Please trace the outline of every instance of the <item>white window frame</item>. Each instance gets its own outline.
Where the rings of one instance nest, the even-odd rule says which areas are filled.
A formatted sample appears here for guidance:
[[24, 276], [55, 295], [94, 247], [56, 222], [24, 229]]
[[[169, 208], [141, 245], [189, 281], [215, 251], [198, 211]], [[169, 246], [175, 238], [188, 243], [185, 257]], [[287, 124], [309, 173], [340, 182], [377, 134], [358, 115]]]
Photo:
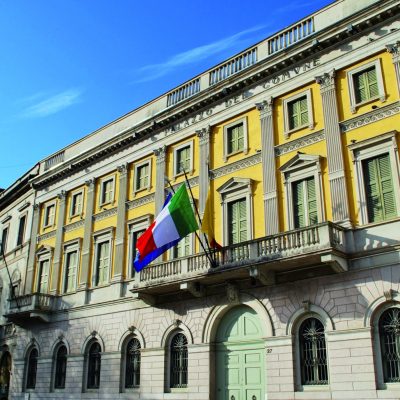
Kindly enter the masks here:
[[173, 148], [173, 172], [174, 178], [184, 174], [183, 172], [179, 172], [178, 165], [178, 152], [183, 149], [189, 147], [190, 159], [189, 168], [190, 169], [185, 172], [188, 174], [193, 174], [193, 155], [194, 157], [193, 148], [193, 140], [189, 141], [181, 144]]
[[294, 182], [300, 181], [314, 176], [317, 204], [318, 223], [325, 221], [325, 216], [324, 197], [322, 181], [321, 164], [321, 157], [317, 155], [298, 154], [280, 168], [282, 173], [285, 190], [287, 223], [287, 230], [295, 229], [294, 212], [293, 193], [292, 186]]
[[[150, 158], [135, 164], [134, 169], [133, 184], [133, 188], [134, 194], [143, 190], [149, 190], [151, 189], [152, 169], [152, 159]], [[140, 168], [148, 164], [149, 172], [149, 174], [148, 185], [143, 187], [138, 188], [137, 186], [138, 182], [137, 177], [138, 179], [138, 172], [139, 168]]]
[[128, 258], [127, 275], [131, 278], [135, 277], [135, 273], [133, 265], [134, 260], [133, 257], [133, 242], [134, 234], [140, 231], [145, 230], [149, 227], [152, 222], [153, 218], [153, 214], [148, 214], [128, 221], [128, 233], [129, 237]]
[[[80, 260], [80, 254], [81, 240], [79, 239], [74, 241], [70, 242], [64, 244], [63, 259], [62, 293], [65, 294], [73, 293], [77, 291]], [[77, 252], [76, 274], [75, 279], [75, 286], [74, 290], [70, 291], [66, 291], [66, 285], [68, 277], [67, 276], [67, 271], [68, 273], [67, 266], [68, 254], [73, 252]]]
[[39, 290], [40, 288], [41, 273], [42, 263], [46, 261], [50, 262], [49, 263], [47, 290], [46, 294], [47, 293], [48, 293], [50, 289], [50, 282], [52, 265], [51, 264], [53, 253], [53, 248], [47, 246], [43, 246], [37, 253], [36, 258], [37, 256], [37, 261], [36, 280], [35, 284], [36, 292], [40, 293], [44, 293]]
[[[355, 113], [358, 107], [373, 101], [379, 100], [384, 103], [386, 99], [386, 94], [384, 88], [382, 71], [380, 58], [362, 65], [347, 72], [347, 77], [348, 87], [350, 98], [351, 113]], [[355, 90], [354, 79], [354, 75], [362, 72], [372, 67], [375, 67], [376, 72], [379, 95], [375, 97], [359, 103], [357, 103]]]
[[[249, 150], [248, 143], [248, 126], [247, 117], [243, 117], [230, 123], [223, 126], [223, 138], [224, 142], [223, 144], [224, 152], [223, 156], [224, 162], [228, 162], [227, 161], [229, 157], [241, 153], [248, 154]], [[231, 153], [228, 152], [229, 142], [228, 138], [229, 134], [229, 129], [239, 124], [243, 124], [243, 128], [244, 142], [243, 150], [241, 150]]]
[[[307, 127], [311, 130], [314, 129], [315, 125], [313, 116], [313, 112], [312, 93], [310, 88], [306, 90], [299, 93], [284, 99], [283, 101], [284, 117], [284, 135], [285, 139], [288, 139], [292, 133]], [[308, 123], [297, 127], [290, 130], [289, 113], [289, 103], [293, 102], [306, 95], [307, 101]]]
[[400, 212], [400, 198], [396, 194], [400, 193], [400, 173], [398, 148], [396, 138], [397, 131], [392, 131], [372, 138], [363, 140], [352, 144], [348, 146], [351, 153], [354, 168], [356, 183], [356, 193], [358, 214], [360, 215], [360, 222], [362, 225], [369, 224], [368, 218], [367, 205], [365, 190], [364, 176], [362, 164], [363, 160], [371, 158], [388, 153], [390, 161], [397, 213], [398, 216]]
[[242, 199], [246, 199], [247, 236], [247, 240], [253, 240], [253, 203], [252, 180], [248, 178], [234, 178], [236, 177], [230, 179], [224, 184], [217, 189], [220, 195], [222, 208], [222, 241], [224, 246], [229, 245], [229, 225], [228, 221], [229, 213], [228, 211], [229, 207], [229, 203]]
[[[112, 257], [113, 253], [113, 238], [114, 228], [110, 228], [95, 233], [93, 238], [94, 254], [92, 266], [92, 288], [96, 288], [105, 286], [111, 283], [111, 272], [113, 261]], [[107, 282], [96, 284], [96, 281], [98, 277], [97, 263], [99, 255], [99, 249], [100, 245], [107, 242], [109, 243], [109, 252], [108, 257], [109, 261], [108, 272], [108, 278]]]
[[[44, 209], [43, 218], [43, 226], [44, 228], [53, 227], [55, 224], [57, 208], [57, 205], [55, 200], [53, 200], [45, 205]], [[52, 221], [48, 221], [49, 213], [49, 209], [52, 207], [54, 207], [54, 214], [53, 219]]]
[[[83, 215], [84, 199], [84, 190], [83, 188], [79, 190], [77, 190], [71, 193], [71, 197], [70, 210], [69, 214], [70, 218], [76, 217], [77, 216], [81, 216]], [[79, 195], [83, 196], [82, 197], [81, 208], [78, 213], [74, 213], [74, 198]]]
[[[109, 204], [113, 204], [115, 200], [115, 175], [110, 175], [100, 179], [99, 201], [99, 206], [104, 206]], [[103, 201], [104, 192], [104, 188], [105, 184], [110, 181], [111, 181], [112, 189], [112, 195], [110, 200], [108, 201]]]

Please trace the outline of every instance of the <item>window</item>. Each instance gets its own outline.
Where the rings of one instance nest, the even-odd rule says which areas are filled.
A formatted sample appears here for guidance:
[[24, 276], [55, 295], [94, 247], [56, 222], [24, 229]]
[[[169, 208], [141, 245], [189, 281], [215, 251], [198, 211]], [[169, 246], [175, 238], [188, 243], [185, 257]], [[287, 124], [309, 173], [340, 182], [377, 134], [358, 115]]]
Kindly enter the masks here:
[[237, 120], [224, 126], [224, 161], [227, 161], [228, 156], [235, 154], [239, 152], [248, 153], [248, 148], [247, 117]]
[[24, 237], [26, 221], [26, 215], [22, 215], [19, 220], [19, 224], [17, 240], [17, 246], [18, 246], [22, 245], [24, 241]]
[[35, 389], [36, 385], [37, 366], [38, 358], [38, 351], [36, 348], [32, 348], [28, 355], [27, 361], [26, 372], [26, 389]]
[[352, 154], [355, 169], [357, 202], [359, 210], [359, 223], [363, 224], [384, 221], [398, 216], [398, 212], [400, 208], [400, 198], [395, 194], [400, 192], [399, 183], [399, 172], [396, 136], [396, 132], [389, 132], [373, 138], [359, 141], [348, 146]]
[[400, 309], [396, 308], [390, 308], [383, 312], [379, 320], [379, 335], [381, 350], [381, 358], [384, 381], [386, 383], [396, 383], [400, 382]]
[[107, 178], [102, 180], [101, 183], [100, 201], [100, 205], [104, 205], [106, 204], [113, 203], [114, 199], [114, 184], [115, 180], [114, 177], [110, 177], [112, 178]]
[[95, 273], [95, 286], [101, 285], [107, 283], [109, 279], [110, 263], [110, 241], [105, 241], [107, 242], [98, 243], [97, 246], [96, 268]]
[[48, 291], [48, 284], [49, 270], [50, 260], [48, 259], [44, 259], [46, 260], [39, 261], [39, 277], [38, 292], [41, 293], [47, 293]]
[[311, 155], [299, 153], [283, 165], [280, 169], [284, 179], [288, 226], [288, 230], [300, 228], [320, 222], [324, 222], [325, 218], [321, 172], [321, 157], [317, 155]]
[[141, 217], [133, 219], [128, 222], [129, 232], [129, 236], [130, 240], [129, 245], [128, 270], [130, 273], [130, 277], [134, 277], [134, 270], [133, 263], [136, 257], [136, 245], [139, 238], [145, 231], [150, 225], [153, 215], [148, 214]]
[[2, 246], [1, 251], [1, 255], [6, 254], [7, 248], [8, 230], [8, 225], [7, 227], [3, 227], [2, 233], [2, 237], [1, 246]]
[[66, 374], [67, 360], [67, 349], [65, 345], [60, 345], [57, 350], [55, 358], [55, 371], [54, 388], [57, 389], [64, 389], [65, 387]]
[[301, 372], [301, 381], [302, 385], [324, 385], [328, 384], [328, 377], [327, 354], [325, 336], [325, 330], [323, 324], [316, 318], [307, 318], [300, 326], [298, 334], [299, 336], [300, 358]]
[[81, 192], [74, 193], [72, 194], [71, 201], [70, 216], [72, 217], [83, 214], [82, 213], [83, 201], [83, 191], [79, 191]]
[[174, 176], [181, 175], [184, 171], [187, 173], [193, 173], [193, 141], [190, 141], [183, 144], [174, 148], [174, 170], [173, 172]]
[[318, 215], [315, 184], [315, 177], [311, 177], [300, 181], [294, 182], [292, 183], [293, 200], [294, 227], [299, 228], [318, 223]]
[[100, 386], [100, 381], [101, 359], [101, 348], [99, 343], [96, 341], [91, 343], [88, 350], [87, 359], [88, 364], [87, 383], [87, 389], [98, 389]]
[[151, 183], [150, 184], [151, 178], [151, 160], [148, 160], [136, 165], [135, 166], [135, 181], [134, 188], [135, 192], [138, 191], [145, 189], [150, 189]]
[[172, 248], [173, 258], [176, 258], [188, 256], [191, 254], [191, 247], [192, 235], [188, 235], [179, 241], [177, 245]]
[[247, 240], [248, 237], [247, 232], [247, 218], [246, 203], [246, 199], [240, 199], [235, 201], [228, 203], [228, 220], [229, 244], [236, 244]]
[[72, 292], [76, 290], [77, 273], [79, 252], [78, 254], [78, 244], [73, 244], [65, 247], [64, 253], [65, 251], [64, 260], [64, 280], [63, 289], [64, 293]]
[[385, 96], [380, 59], [363, 65], [348, 72], [347, 74], [350, 96], [351, 110], [354, 114], [358, 106], [375, 100], [385, 101], [386, 96]]
[[139, 340], [136, 338], [131, 338], [128, 342], [126, 346], [125, 363], [125, 388], [134, 388], [140, 386], [140, 369], [141, 355], [140, 351], [141, 347]]
[[188, 351], [187, 346], [188, 342], [184, 334], [178, 333], [171, 339], [170, 350], [170, 388], [183, 388], [187, 387], [188, 379]]
[[313, 117], [312, 106], [311, 89], [308, 90], [295, 95], [283, 100], [284, 116], [284, 134], [286, 139], [289, 138], [289, 134], [293, 131], [303, 128], [307, 127], [310, 129], [314, 129], [314, 122]]
[[55, 221], [55, 210], [56, 206], [55, 203], [51, 203], [53, 204], [50, 204], [45, 207], [44, 220], [44, 227], [46, 227], [53, 226]]

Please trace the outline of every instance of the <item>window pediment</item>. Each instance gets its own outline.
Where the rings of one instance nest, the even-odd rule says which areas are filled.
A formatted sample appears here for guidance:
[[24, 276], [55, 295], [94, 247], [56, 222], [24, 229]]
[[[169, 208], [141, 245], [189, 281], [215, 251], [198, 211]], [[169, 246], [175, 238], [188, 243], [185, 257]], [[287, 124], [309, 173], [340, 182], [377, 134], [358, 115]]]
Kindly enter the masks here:
[[228, 193], [245, 189], [247, 190], [251, 189], [252, 184], [253, 180], [249, 178], [242, 178], [234, 177], [232, 178], [231, 178], [217, 189], [217, 192], [222, 196]]
[[44, 255], [49, 255], [53, 252], [54, 248], [50, 246], [46, 245], [42, 245], [38, 250], [36, 254], [37, 257], [40, 257]]
[[280, 167], [280, 171], [285, 173], [291, 171], [305, 168], [311, 165], [319, 165], [322, 158], [320, 155], [314, 155], [299, 153], [298, 153], [283, 165]]

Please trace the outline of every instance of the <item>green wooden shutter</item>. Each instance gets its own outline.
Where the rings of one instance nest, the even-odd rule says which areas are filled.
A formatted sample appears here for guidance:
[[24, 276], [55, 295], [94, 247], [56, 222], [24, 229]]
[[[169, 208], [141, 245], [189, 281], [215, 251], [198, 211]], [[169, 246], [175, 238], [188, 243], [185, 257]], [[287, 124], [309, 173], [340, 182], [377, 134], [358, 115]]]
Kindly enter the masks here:
[[300, 228], [305, 226], [305, 220], [304, 197], [304, 186], [303, 181], [299, 181], [292, 184], [293, 198], [293, 203], [294, 225], [295, 228]]
[[359, 103], [367, 100], [366, 84], [365, 75], [364, 73], [361, 73], [354, 75], [354, 82], [355, 90], [356, 102]]
[[308, 110], [307, 97], [305, 96], [298, 101], [299, 104], [299, 108], [300, 122], [299, 126], [302, 126], [308, 124]]
[[317, 201], [316, 192], [315, 181], [314, 177], [313, 177], [306, 180], [307, 194], [308, 216], [308, 224], [311, 225], [318, 223], [318, 216]]
[[240, 124], [235, 126], [229, 129], [228, 134], [229, 138], [228, 136], [229, 148], [228, 146], [229, 153], [232, 153], [243, 150], [244, 146], [244, 134], [243, 125], [242, 123]]
[[103, 284], [107, 282], [108, 281], [109, 267], [109, 242], [105, 242], [100, 244], [99, 243], [99, 247], [98, 252], [99, 250], [98, 259], [98, 269], [97, 284]]
[[229, 244], [234, 244], [242, 242], [247, 240], [247, 223], [246, 200], [242, 199], [229, 204], [228, 212], [229, 224]]
[[373, 98], [378, 96], [379, 94], [377, 78], [375, 66], [367, 71], [366, 72], [366, 76], [368, 83], [368, 90], [369, 98]]
[[363, 162], [363, 167], [368, 219], [369, 222], [375, 222], [395, 217], [397, 213], [395, 201], [393, 185], [390, 166], [390, 161], [389, 154], [384, 154], [376, 157], [368, 159]]
[[357, 103], [364, 102], [379, 95], [379, 93], [376, 70], [375, 66], [370, 68], [359, 73], [354, 76], [355, 94]]
[[298, 125], [298, 116], [299, 110], [297, 106], [297, 102], [292, 102], [288, 104], [289, 124], [289, 129], [295, 129]]
[[308, 124], [309, 119], [308, 116], [308, 110], [307, 95], [293, 101], [288, 104], [289, 124], [289, 130]]

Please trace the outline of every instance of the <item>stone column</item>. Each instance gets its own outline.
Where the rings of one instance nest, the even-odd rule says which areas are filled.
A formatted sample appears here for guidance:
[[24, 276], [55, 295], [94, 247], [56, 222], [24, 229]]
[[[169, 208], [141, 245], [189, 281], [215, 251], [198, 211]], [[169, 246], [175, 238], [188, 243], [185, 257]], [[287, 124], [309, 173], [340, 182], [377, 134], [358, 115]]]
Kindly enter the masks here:
[[399, 41], [394, 44], [385, 45], [387, 50], [392, 56], [392, 61], [394, 65], [397, 84], [398, 92], [400, 95], [400, 41]]
[[273, 98], [269, 96], [268, 100], [255, 104], [260, 113], [261, 132], [262, 144], [262, 157], [264, 204], [264, 210], [265, 232], [266, 236], [275, 234], [279, 232], [278, 195], [277, 197], [276, 166], [275, 161], [274, 138], [273, 113]]
[[330, 186], [333, 222], [341, 223], [342, 225], [350, 227], [349, 209], [344, 166], [342, 145], [335, 86], [335, 70], [320, 76], [316, 77], [316, 81], [320, 86], [323, 110], [327, 151], [328, 170]]
[[166, 164], [166, 146], [163, 146], [153, 151], [156, 156], [156, 177], [155, 200], [155, 214], [157, 215], [161, 210], [165, 200], [165, 186]]
[[113, 275], [112, 280], [114, 281], [118, 281], [122, 280], [123, 269], [124, 259], [125, 239], [126, 219], [126, 211], [127, 189], [128, 180], [127, 179], [127, 164], [117, 167], [119, 174], [119, 193], [117, 209], [117, 221], [115, 243], [115, 258]]
[[50, 294], [54, 295], [58, 294], [59, 286], [59, 280], [62, 263], [62, 247], [63, 241], [64, 223], [66, 203], [66, 199], [67, 191], [62, 191], [57, 195], [58, 199], [58, 211], [57, 222], [56, 237], [54, 253], [53, 262], [53, 266], [51, 272], [51, 279]]
[[24, 293], [27, 294], [32, 293], [33, 287], [33, 280], [35, 263], [36, 251], [37, 240], [39, 224], [40, 216], [40, 204], [33, 204], [33, 212], [29, 250], [27, 266], [27, 270], [25, 280], [25, 284]]
[[94, 209], [94, 203], [95, 199], [94, 195], [95, 189], [95, 179], [93, 178], [85, 182], [87, 189], [86, 204], [85, 215], [84, 230], [84, 234], [82, 246], [82, 256], [80, 276], [79, 283], [79, 289], [83, 290], [88, 287], [88, 281], [90, 261], [90, 257], [92, 238], [93, 215]]
[[196, 131], [197, 137], [198, 135], [200, 145], [199, 160], [199, 211], [202, 218], [204, 211], [206, 203], [208, 193], [210, 180], [209, 179], [209, 163], [210, 141], [210, 137], [211, 127], [209, 126], [200, 130]]

